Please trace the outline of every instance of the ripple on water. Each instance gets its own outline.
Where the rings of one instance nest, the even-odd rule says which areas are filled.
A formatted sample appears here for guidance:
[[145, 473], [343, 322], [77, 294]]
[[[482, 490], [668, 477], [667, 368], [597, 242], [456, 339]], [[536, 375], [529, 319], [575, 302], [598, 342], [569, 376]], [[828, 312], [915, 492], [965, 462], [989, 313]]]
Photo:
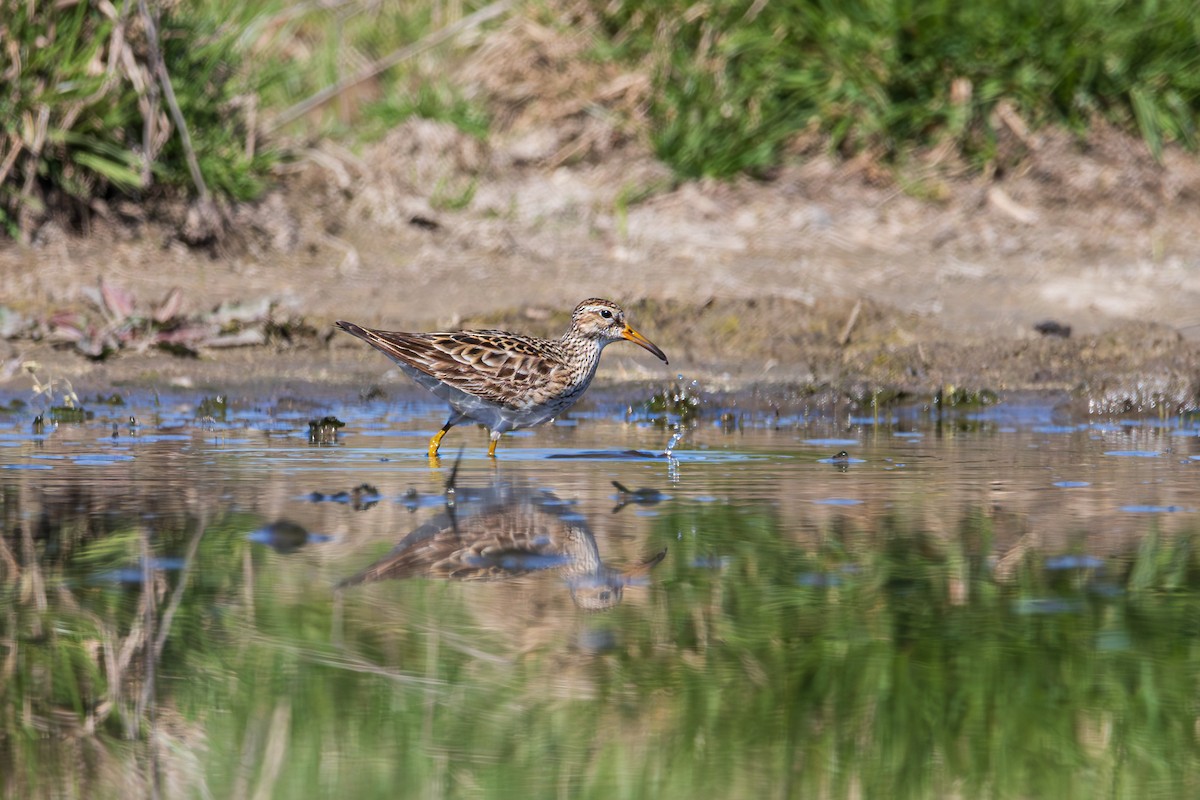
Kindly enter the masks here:
[[141, 443], [156, 443], [178, 441], [191, 441], [192, 437], [190, 434], [149, 434], [137, 437]]
[[1194, 511], [1194, 509], [1182, 506], [1172, 505], [1132, 504], [1121, 506], [1119, 510], [1130, 513], [1154, 514], [1165, 513], [1185, 513]]
[[74, 465], [87, 466], [103, 466], [132, 461], [134, 460], [134, 456], [126, 454], [116, 453], [81, 453], [73, 456], [72, 458]]
[[1091, 486], [1090, 482], [1084, 481], [1062, 480], [1061, 481], [1057, 481], [1052, 484], [1053, 486], [1061, 488], [1081, 488]]
[[425, 431], [416, 431], [390, 430], [383, 429], [379, 430], [358, 430], [354, 434], [365, 438], [390, 437], [396, 437], [419, 438], [428, 439], [429, 437]]
[[538, 448], [507, 449], [503, 454], [505, 460], [523, 460], [532, 461], [549, 459], [558, 460], [614, 460], [618, 461], [661, 460], [669, 459], [678, 462], [700, 462], [713, 463], [790, 460], [790, 456], [774, 454], [754, 454], [739, 452], [708, 450], [700, 451], [696, 450], [674, 451], [669, 453], [635, 450], [615, 451], [606, 450], [554, 451]]
[[861, 444], [857, 439], [839, 438], [814, 438], [801, 440], [804, 444], [825, 447], [832, 447], [853, 446]]
[[825, 498], [813, 500], [813, 504], [839, 506], [852, 506], [861, 504], [865, 501], [859, 499], [845, 498], [835, 498]]
[[39, 471], [50, 470], [54, 468], [53, 465], [43, 464], [6, 464], [1, 468], [8, 470]]
[[1161, 451], [1143, 450], [1114, 450], [1112, 451], [1105, 451], [1103, 455], [1118, 457], [1151, 458], [1156, 458], [1165, 455]]
[[1079, 430], [1080, 427], [1068, 425], [1040, 425], [1032, 428], [1032, 431], [1036, 433], [1062, 434], [1073, 433]]

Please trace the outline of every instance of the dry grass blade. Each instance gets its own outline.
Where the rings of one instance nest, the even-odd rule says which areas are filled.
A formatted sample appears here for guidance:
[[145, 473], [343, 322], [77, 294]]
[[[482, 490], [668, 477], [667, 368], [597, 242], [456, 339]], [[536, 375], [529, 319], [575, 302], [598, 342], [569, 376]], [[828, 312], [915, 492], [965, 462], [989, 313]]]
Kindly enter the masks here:
[[372, 663], [350, 653], [335, 654], [297, 645], [285, 640], [251, 632], [248, 637], [249, 641], [269, 647], [280, 652], [284, 652], [309, 662], [354, 672], [382, 677], [400, 684], [410, 685], [428, 692], [437, 692], [447, 684], [442, 680], [408, 674]]
[[209, 193], [200, 169], [187, 124], [178, 104], [170, 77], [165, 65], [159, 43], [156, 25], [148, 10], [145, 0], [139, 0], [139, 9], [145, 24], [152, 56], [152, 60], [159, 84], [166, 97], [171, 114], [179, 133], [191, 177], [202, 202], [208, 201]]
[[512, 4], [510, 0], [499, 0], [457, 21], [444, 27], [415, 43], [400, 49], [374, 62], [354, 75], [328, 87], [283, 111], [266, 124], [265, 133], [273, 132], [308, 113], [359, 84], [460, 34], [473, 29], [507, 12]]
[[9, 173], [14, 165], [23, 148], [22, 140], [14, 134], [10, 134], [8, 138], [9, 142], [9, 147], [8, 151], [2, 160], [0, 160], [0, 185], [5, 182]]
[[188, 578], [193, 568], [197, 551], [206, 529], [205, 520], [203, 516], [197, 522], [197, 529], [190, 540], [176, 586], [168, 606], [162, 617], [161, 627], [154, 642], [154, 657], [156, 661], [160, 657], [170, 630], [172, 621], [180, 605], [187, 583]]

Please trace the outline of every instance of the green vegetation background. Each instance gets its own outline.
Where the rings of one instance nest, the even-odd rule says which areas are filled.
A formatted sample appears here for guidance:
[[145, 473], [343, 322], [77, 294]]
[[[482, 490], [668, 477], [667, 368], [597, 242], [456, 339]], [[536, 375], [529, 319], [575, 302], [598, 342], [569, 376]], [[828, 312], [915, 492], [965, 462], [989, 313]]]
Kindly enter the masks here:
[[[1200, 103], [1200, 17], [1192, 0], [1075, 0], [962, 3], [945, 0], [815, 0], [728, 2], [581, 0], [577, 2], [514, 2], [492, 27], [522, 14], [565, 34], [585, 30], [594, 38], [589, 57], [648, 73], [652, 86], [641, 133], [680, 176], [768, 175], [804, 143], [818, 142], [846, 154], [866, 152], [884, 161], [901, 161], [918, 148], [949, 144], [975, 168], [997, 166], [997, 108], [1030, 126], [1064, 125], [1083, 137], [1098, 119], [1138, 133], [1156, 155], [1167, 142], [1194, 148]], [[308, 4], [279, 0], [255, 5], [218, 0], [137, 3], [0, 1], [0, 228], [13, 237], [51, 210], [79, 214], [97, 202], [125, 196], [140, 203], [167, 194], [197, 195], [201, 183], [218, 198], [250, 199], [268, 185], [290, 139], [268, 134], [264, 123], [291, 104], [483, 7], [484, 3], [348, 2]], [[460, 54], [447, 44], [428, 58], [406, 60], [381, 75], [383, 94], [349, 130], [308, 116], [283, 131], [291, 138], [333, 133], [353, 140], [376, 136], [410, 114], [446, 119], [483, 138], [489, 133], [489, 100], [463, 91], [453, 69]], [[202, 182], [188, 171], [186, 146], [170, 111], [165, 71], [192, 141]], [[158, 27], [158, 48], [148, 33], [147, 18]]]

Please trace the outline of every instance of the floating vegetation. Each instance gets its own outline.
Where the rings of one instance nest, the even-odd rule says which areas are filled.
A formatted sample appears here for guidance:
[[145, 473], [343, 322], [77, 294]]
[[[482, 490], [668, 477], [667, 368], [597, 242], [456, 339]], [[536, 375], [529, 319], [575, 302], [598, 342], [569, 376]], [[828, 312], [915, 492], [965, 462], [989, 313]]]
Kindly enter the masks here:
[[857, 398], [861, 404], [876, 408], [897, 405], [910, 402], [914, 399], [912, 394], [904, 389], [894, 388], [877, 388], [868, 395], [861, 395]]
[[319, 419], [310, 420], [308, 424], [310, 443], [331, 443], [336, 441], [339, 429], [345, 427], [345, 423], [333, 416], [328, 415]]
[[206, 418], [222, 422], [226, 421], [228, 412], [228, 400], [226, 396], [218, 395], [203, 398], [199, 404], [196, 411], [196, 416], [202, 419]]
[[965, 388], [950, 385], [940, 388], [935, 395], [933, 402], [937, 407], [964, 408], [985, 407], [995, 405], [1000, 401], [997, 393], [989, 389], [970, 390]]
[[[662, 425], [671, 424], [690, 424], [700, 417], [705, 403], [699, 392], [698, 380], [685, 384], [681, 375], [675, 383], [658, 391], [642, 404], [643, 412], [656, 424]], [[635, 414], [632, 406], [629, 411], [630, 415]]]
[[6, 403], [0, 404], [0, 413], [21, 413], [27, 408], [28, 404], [23, 400], [19, 398], [13, 397]]
[[125, 406], [125, 400], [123, 396], [115, 392], [108, 395], [96, 394], [92, 402], [97, 405], [105, 405], [115, 407]]
[[49, 411], [51, 421], [57, 423], [81, 423], [93, 419], [94, 413], [81, 407], [73, 406], [52, 406]]

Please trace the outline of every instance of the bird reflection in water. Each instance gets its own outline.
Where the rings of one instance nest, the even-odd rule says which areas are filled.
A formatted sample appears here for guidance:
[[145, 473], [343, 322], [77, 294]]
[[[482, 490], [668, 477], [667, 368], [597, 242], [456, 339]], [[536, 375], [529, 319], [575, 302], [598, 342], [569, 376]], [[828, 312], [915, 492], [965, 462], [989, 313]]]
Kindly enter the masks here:
[[414, 577], [480, 581], [503, 580], [542, 571], [555, 571], [564, 581], [576, 606], [588, 610], [606, 610], [619, 604], [626, 586], [644, 581], [650, 570], [666, 556], [666, 549], [624, 572], [604, 564], [585, 517], [578, 510], [549, 491], [500, 484], [482, 489], [455, 487], [451, 476], [445, 510], [407, 535], [388, 555], [338, 584], [339, 589], [364, 583]]

